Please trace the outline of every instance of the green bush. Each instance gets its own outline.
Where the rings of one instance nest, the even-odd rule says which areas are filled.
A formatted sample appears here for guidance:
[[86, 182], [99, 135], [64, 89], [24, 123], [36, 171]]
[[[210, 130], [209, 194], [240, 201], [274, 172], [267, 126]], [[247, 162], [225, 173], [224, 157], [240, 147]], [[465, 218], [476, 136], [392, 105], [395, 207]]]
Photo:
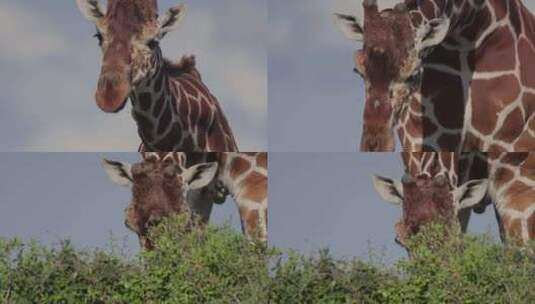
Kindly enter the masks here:
[[329, 250], [320, 250], [318, 257], [304, 257], [292, 251], [286, 261], [279, 260], [275, 267], [271, 292], [273, 303], [367, 303], [378, 302], [382, 299], [379, 292], [382, 284], [395, 279], [392, 275], [366, 263], [356, 260], [350, 261], [336, 260], [330, 255]]
[[534, 246], [522, 248], [494, 243], [489, 236], [466, 236], [462, 238], [448, 237], [443, 228], [439, 226], [429, 226], [410, 241], [408, 246], [411, 250], [411, 260], [404, 259], [398, 262], [397, 266], [401, 274], [401, 280], [385, 286], [382, 291], [385, 301], [391, 303], [535, 303], [535, 265]]
[[124, 259], [101, 251], [90, 251], [76, 252], [69, 242], [65, 241], [56, 249], [48, 249], [33, 242], [26, 244], [16, 240], [0, 240], [0, 299], [4, 303], [116, 303], [117, 294], [121, 293], [122, 287], [120, 283], [122, 277], [138, 271], [137, 267]]
[[272, 249], [266, 249], [262, 244], [252, 244], [247, 240], [227, 227], [208, 226], [203, 229], [191, 229], [187, 220], [183, 219], [171, 219], [160, 225], [152, 232], [152, 237], [155, 241], [156, 250], [142, 253], [140, 262], [144, 267], [143, 274], [124, 281], [126, 288], [125, 300], [129, 303], [229, 303], [237, 302], [260, 303], [266, 303], [269, 295], [268, 290], [270, 279], [268, 269], [269, 260], [277, 253]]
[[535, 303], [535, 260], [532, 249], [504, 246], [486, 237], [466, 236], [462, 238], [448, 238], [441, 227], [431, 226], [410, 241], [411, 259], [402, 259], [392, 266], [358, 260], [336, 259], [325, 249], [310, 257], [292, 251], [285, 256], [278, 250], [251, 243], [227, 226], [207, 226], [202, 229], [192, 228], [184, 218], [168, 219], [151, 232], [157, 250], [141, 253], [134, 258], [128, 258], [112, 250], [76, 251], [67, 241], [51, 249], [33, 242], [26, 244], [18, 240], [0, 240], [0, 303]]

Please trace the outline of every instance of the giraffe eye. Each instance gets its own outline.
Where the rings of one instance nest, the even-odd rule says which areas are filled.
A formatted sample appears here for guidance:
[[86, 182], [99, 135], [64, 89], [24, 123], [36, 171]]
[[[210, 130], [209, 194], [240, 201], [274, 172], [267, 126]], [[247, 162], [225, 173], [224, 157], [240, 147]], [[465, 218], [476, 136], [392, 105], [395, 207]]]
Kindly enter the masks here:
[[154, 49], [159, 46], [159, 41], [155, 39], [152, 39], [147, 42], [147, 45], [151, 50]]
[[362, 77], [363, 77], [363, 75], [356, 67], [355, 69], [354, 67], [353, 72]]
[[419, 82], [422, 74], [420, 69], [418, 69], [414, 71], [412, 75], [408, 77], [406, 81], [412, 84], [420, 83]]
[[98, 45], [102, 46], [102, 42], [104, 41], [104, 38], [100, 32], [98, 32], [94, 35], [92, 36], [98, 39]]
[[103, 37], [101, 33], [99, 32], [98, 32], [94, 35], [92, 36], [96, 38], [97, 38], [99, 42], [99, 46], [102, 46], [103, 41]]

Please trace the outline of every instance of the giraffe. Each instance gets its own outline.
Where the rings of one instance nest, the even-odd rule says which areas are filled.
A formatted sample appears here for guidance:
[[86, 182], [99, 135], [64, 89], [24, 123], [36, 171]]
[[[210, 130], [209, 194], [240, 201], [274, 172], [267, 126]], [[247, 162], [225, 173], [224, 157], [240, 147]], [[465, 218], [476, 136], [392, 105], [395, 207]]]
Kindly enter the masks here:
[[406, 0], [391, 9], [379, 11], [376, 0], [364, 0], [364, 23], [362, 24], [353, 16], [337, 14], [336, 19], [344, 34], [350, 39], [363, 42], [363, 49], [354, 53], [355, 71], [365, 79], [366, 95], [361, 151], [393, 151], [395, 147], [394, 133], [397, 133], [403, 151], [450, 151], [519, 152], [532, 150], [535, 146], [535, 75], [529, 65], [535, 60], [535, 18], [519, 0], [474, 0], [466, 1], [444, 0]]
[[218, 182], [228, 189], [238, 208], [243, 233], [250, 239], [267, 243], [267, 210], [268, 206], [267, 195], [267, 152], [251, 153], [211, 152], [199, 153], [169, 152], [142, 152], [143, 161], [133, 165], [121, 162], [103, 160], [103, 165], [111, 180], [119, 185], [132, 187], [133, 199], [125, 211], [127, 227], [138, 234], [141, 247], [149, 250], [154, 248], [147, 236], [148, 228], [157, 223], [164, 217], [171, 215], [188, 211], [199, 216], [201, 223], [208, 223], [214, 201], [219, 201], [213, 197], [221, 194], [217, 187]]
[[535, 153], [531, 152], [512, 152], [508, 153], [491, 153], [489, 156], [489, 165], [490, 169], [489, 180], [489, 193], [494, 203], [498, 216], [501, 235], [502, 239], [508, 241], [521, 245], [526, 244], [530, 241], [535, 240]]
[[374, 184], [381, 197], [387, 201], [396, 204], [401, 204], [403, 209], [403, 218], [396, 224], [397, 242], [404, 245], [407, 239], [416, 234], [421, 226], [430, 222], [436, 222], [444, 224], [450, 227], [457, 228], [459, 223], [455, 216], [460, 210], [472, 207], [487, 192], [494, 204], [497, 219], [501, 238], [505, 242], [510, 242], [520, 245], [524, 245], [531, 241], [535, 240], [535, 152], [498, 152], [488, 153], [487, 158], [490, 170], [488, 179], [472, 180], [460, 187], [455, 188], [459, 161], [454, 158], [460, 157], [458, 153], [444, 152], [407, 152], [402, 154], [407, 173], [400, 182], [384, 177], [374, 177]]
[[395, 226], [397, 243], [409, 250], [406, 245], [409, 238], [419, 232], [422, 226], [431, 223], [440, 223], [452, 227], [457, 231], [466, 231], [468, 218], [459, 217], [459, 212], [473, 207], [480, 202], [487, 193], [488, 179], [472, 179], [459, 186], [459, 154], [452, 152], [405, 152], [401, 154], [405, 170], [405, 174], [400, 182], [386, 177], [374, 176], [373, 181], [375, 189], [385, 201], [402, 207], [402, 217]]
[[187, 11], [185, 5], [179, 5], [169, 9], [165, 15], [159, 18], [157, 0], [108, 0], [107, 9], [103, 9], [98, 0], [77, 0], [78, 6], [85, 17], [96, 25], [97, 31], [96, 37], [103, 52], [102, 66], [95, 96], [97, 105], [105, 112], [120, 112], [129, 98], [133, 106], [132, 115], [137, 124], [138, 133], [142, 141], [141, 151], [232, 152], [238, 150], [232, 131], [219, 103], [204, 84], [198, 71], [193, 56], [185, 56], [178, 62], [172, 62], [164, 58], [159, 44], [162, 38], [177, 27]]

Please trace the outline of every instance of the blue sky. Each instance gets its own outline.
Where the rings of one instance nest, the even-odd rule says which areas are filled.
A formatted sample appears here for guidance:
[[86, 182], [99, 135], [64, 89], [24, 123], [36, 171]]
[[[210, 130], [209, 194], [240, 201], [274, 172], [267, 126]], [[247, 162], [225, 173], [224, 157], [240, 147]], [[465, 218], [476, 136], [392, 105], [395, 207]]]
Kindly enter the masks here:
[[[382, 201], [373, 188], [371, 181], [372, 174], [380, 174], [398, 178], [402, 175], [401, 164], [398, 154], [329, 153], [269, 153], [269, 242], [273, 245], [287, 249], [296, 249], [306, 253], [312, 253], [328, 245], [337, 256], [358, 256], [366, 259], [370, 246], [384, 252], [390, 261], [405, 253], [395, 244], [393, 227], [401, 212], [399, 208]], [[109, 242], [111, 235], [126, 245], [129, 253], [138, 251], [137, 236], [124, 227], [124, 210], [131, 197], [130, 190], [113, 184], [100, 166], [100, 158], [105, 157], [115, 160], [134, 162], [139, 160], [138, 153], [3, 153], [0, 162], [4, 174], [0, 175], [0, 235], [4, 237], [18, 236], [26, 240], [34, 238], [46, 244], [57, 244], [59, 240], [69, 237], [78, 248], [105, 247]], [[225, 204], [213, 206], [212, 223], [230, 222], [236, 231], [240, 231], [239, 219], [234, 202], [230, 198]], [[486, 214], [473, 217], [469, 229], [474, 232], [497, 231], [494, 215], [489, 207]]]
[[[49, 1], [28, 0], [20, 1], [2, 1], [0, 5], [0, 65], [0, 81], [2, 89], [0, 100], [0, 137], [2, 141], [2, 151], [136, 151], [139, 143], [137, 132], [129, 107], [117, 115], [105, 114], [98, 109], [93, 98], [100, 66], [101, 55], [95, 39], [91, 37], [94, 33], [94, 26], [83, 18], [76, 5], [75, 0]], [[176, 31], [166, 37], [162, 44], [164, 55], [175, 60], [185, 54], [195, 54], [204, 81], [221, 103], [230, 122], [241, 149], [245, 151], [267, 150], [267, 70], [265, 38], [267, 27], [267, 10], [265, 0], [226, 0], [214, 1], [206, 0], [184, 1], [159, 0], [160, 11], [182, 2], [187, 3], [188, 12], [183, 22]]]
[[[100, 161], [102, 157], [134, 163], [140, 160], [138, 153], [2, 153], [0, 168], [9, 173], [0, 176], [0, 235], [4, 237], [19, 237], [26, 240], [35, 239], [46, 244], [55, 244], [69, 237], [78, 248], [105, 247], [109, 243], [111, 236], [127, 247], [129, 254], [138, 251], [138, 237], [124, 226], [124, 211], [131, 197], [130, 190], [112, 183], [101, 166]], [[239, 231], [239, 220], [234, 202], [230, 200], [222, 205], [214, 205], [211, 222], [218, 223], [228, 222]]]
[[[329, 247], [336, 256], [357, 256], [367, 259], [370, 247], [384, 253], [388, 262], [405, 254], [394, 242], [394, 224], [399, 219], [401, 212], [400, 208], [384, 202], [374, 190], [371, 177], [376, 174], [400, 179], [403, 172], [399, 153], [270, 153], [269, 173], [270, 179], [270, 203], [269, 207], [270, 217], [269, 237], [272, 243], [283, 248], [292, 248], [308, 253], [312, 253], [323, 247]], [[490, 232], [497, 238], [497, 225], [492, 208], [488, 208], [484, 215], [473, 215], [468, 230], [476, 234]]]

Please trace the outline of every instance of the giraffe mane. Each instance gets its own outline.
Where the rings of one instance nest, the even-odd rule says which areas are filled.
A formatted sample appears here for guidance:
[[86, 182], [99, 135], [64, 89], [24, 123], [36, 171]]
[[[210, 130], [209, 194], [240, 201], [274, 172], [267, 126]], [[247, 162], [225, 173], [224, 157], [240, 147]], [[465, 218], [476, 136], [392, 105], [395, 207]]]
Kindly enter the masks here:
[[177, 77], [183, 74], [190, 74], [200, 79], [200, 75], [196, 67], [196, 59], [194, 55], [187, 56], [183, 56], [179, 61], [174, 61], [164, 58], [164, 68], [168, 73], [172, 77]]

